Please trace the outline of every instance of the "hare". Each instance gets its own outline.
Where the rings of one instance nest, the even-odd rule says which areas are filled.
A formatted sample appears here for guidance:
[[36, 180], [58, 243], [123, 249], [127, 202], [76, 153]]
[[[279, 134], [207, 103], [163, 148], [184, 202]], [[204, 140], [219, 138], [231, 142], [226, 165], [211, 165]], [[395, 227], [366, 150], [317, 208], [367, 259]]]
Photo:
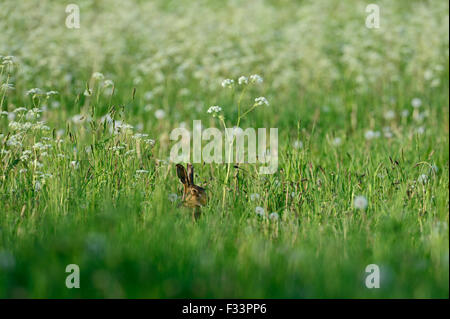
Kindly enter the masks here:
[[183, 193], [182, 200], [184, 206], [193, 209], [192, 216], [195, 221], [200, 215], [200, 207], [206, 205], [207, 199], [206, 190], [199, 186], [195, 185], [194, 180], [194, 169], [191, 163], [187, 163], [187, 172], [183, 165], [179, 164], [176, 165], [177, 175], [180, 181], [184, 187]]

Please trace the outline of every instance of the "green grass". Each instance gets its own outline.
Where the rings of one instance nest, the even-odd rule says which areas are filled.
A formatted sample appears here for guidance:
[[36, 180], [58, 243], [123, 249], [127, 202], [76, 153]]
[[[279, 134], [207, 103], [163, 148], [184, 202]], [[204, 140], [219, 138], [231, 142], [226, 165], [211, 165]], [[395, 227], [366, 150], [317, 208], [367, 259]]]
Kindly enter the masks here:
[[[195, 6], [188, 2], [131, 2], [81, 1], [81, 30], [70, 30], [64, 27], [64, 6], [54, 1], [43, 1], [39, 11], [29, 2], [8, 1], [0, 3], [0, 55], [15, 55], [14, 63], [0, 68], [0, 86], [11, 82], [15, 90], [0, 89], [0, 218], [0, 298], [110, 298], [449, 298], [449, 119], [448, 2], [380, 1], [382, 29], [374, 30], [364, 28], [365, 5], [359, 2], [281, 2], [261, 1], [247, 6], [203, 1]], [[181, 195], [182, 187], [176, 176], [175, 164], [168, 161], [171, 145], [169, 131], [184, 124], [192, 130], [192, 120], [201, 120], [205, 127], [221, 127], [219, 120], [206, 112], [210, 105], [221, 105], [227, 126], [233, 126], [238, 116], [237, 104], [240, 91], [221, 88], [220, 80], [258, 73], [264, 78], [263, 84], [250, 86], [241, 103], [247, 109], [258, 95], [268, 97], [270, 107], [258, 107], [241, 122], [240, 127], [277, 127], [279, 134], [279, 167], [275, 175], [259, 175], [254, 163], [232, 168], [230, 181], [226, 182], [226, 164], [195, 164], [196, 181], [207, 189], [209, 199], [200, 219], [193, 223], [190, 211], [169, 200], [171, 193]], [[365, 288], [365, 267], [370, 264], [381, 266], [380, 289]], [[67, 264], [78, 264], [81, 272], [81, 289], [66, 289]], [[101, 118], [107, 114], [134, 127], [115, 135]], [[92, 72], [101, 72], [114, 82], [114, 91], [91, 77]], [[24, 94], [33, 87], [60, 92], [54, 96]], [[363, 211], [354, 206], [355, 196], [365, 196], [369, 204]], [[40, 108], [39, 119], [14, 110]], [[368, 130], [381, 133], [378, 138], [366, 139]], [[266, 217], [257, 216], [255, 207], [264, 207]], [[412, 99], [421, 98], [422, 106], [413, 108]], [[158, 120], [153, 113], [164, 109], [165, 117]], [[279, 220], [267, 218], [271, 212], [278, 212]], [[49, 145], [48, 149], [34, 147], [38, 142]], [[83, 95], [87, 84], [93, 95]], [[138, 131], [149, 136], [135, 139]], [[83, 120], [72, 120], [79, 113]], [[303, 147], [292, 146], [300, 140]], [[44, 120], [48, 130], [39, 125]]]

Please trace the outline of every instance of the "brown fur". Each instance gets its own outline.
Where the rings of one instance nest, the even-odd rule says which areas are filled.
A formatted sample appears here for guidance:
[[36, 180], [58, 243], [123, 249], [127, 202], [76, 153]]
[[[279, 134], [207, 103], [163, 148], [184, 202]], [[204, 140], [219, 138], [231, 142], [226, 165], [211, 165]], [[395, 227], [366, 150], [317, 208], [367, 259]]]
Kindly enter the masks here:
[[176, 164], [177, 175], [184, 188], [183, 193], [182, 201], [184, 206], [188, 207], [193, 209], [193, 218], [195, 219], [199, 217], [200, 213], [200, 207], [206, 205], [207, 201], [207, 197], [205, 189], [195, 184], [194, 179], [194, 169], [191, 163], [187, 163], [187, 171], [182, 164]]

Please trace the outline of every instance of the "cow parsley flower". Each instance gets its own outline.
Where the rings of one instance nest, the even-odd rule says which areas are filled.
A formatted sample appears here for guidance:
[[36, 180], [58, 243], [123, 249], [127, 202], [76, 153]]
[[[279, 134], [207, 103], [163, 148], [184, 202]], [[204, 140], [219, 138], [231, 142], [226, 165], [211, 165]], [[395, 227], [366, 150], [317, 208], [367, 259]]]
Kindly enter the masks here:
[[259, 106], [264, 105], [269, 106], [269, 103], [265, 97], [259, 97], [255, 99], [255, 105]]
[[216, 114], [221, 112], [222, 110], [223, 109], [219, 106], [211, 106], [207, 111], [207, 113], [212, 114]]
[[15, 88], [13, 84], [9, 83], [5, 83], [1, 85], [0, 86], [0, 90], [9, 91], [15, 90]]
[[42, 89], [37, 88], [33, 88], [29, 90], [26, 93], [26, 95], [41, 95], [45, 93], [41, 90]]
[[48, 91], [46, 94], [47, 97], [49, 97], [59, 94], [57, 91], [51, 90], [53, 91]]
[[238, 78], [238, 83], [239, 85], [243, 85], [248, 84], [248, 78], [246, 76], [242, 76]]
[[95, 80], [102, 80], [104, 79], [104, 75], [102, 73], [98, 72], [94, 72], [92, 75], [92, 78]]
[[114, 82], [113, 81], [108, 79], [109, 80], [105, 80], [103, 83], [103, 86], [106, 87], [110, 87], [114, 86]]
[[230, 79], [224, 79], [221, 84], [222, 87], [227, 88], [232, 88], [234, 83], [234, 80]]
[[251, 74], [249, 78], [251, 83], [259, 84], [263, 82], [263, 78], [257, 74], [253, 74], [252, 76]]

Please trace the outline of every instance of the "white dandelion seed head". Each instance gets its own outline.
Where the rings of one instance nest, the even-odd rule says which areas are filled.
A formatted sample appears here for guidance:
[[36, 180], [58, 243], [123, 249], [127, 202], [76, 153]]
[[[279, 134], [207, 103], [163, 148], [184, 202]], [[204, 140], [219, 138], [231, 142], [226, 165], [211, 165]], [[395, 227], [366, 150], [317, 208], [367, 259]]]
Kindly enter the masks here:
[[250, 197], [251, 201], [259, 200], [260, 199], [260, 195], [257, 193], [254, 193], [250, 194]]
[[416, 130], [416, 133], [420, 135], [424, 134], [425, 133], [425, 129], [422, 125], [420, 128], [419, 126]]
[[342, 139], [339, 137], [335, 137], [332, 142], [333, 145], [336, 146], [340, 146], [342, 143]]
[[255, 213], [259, 216], [263, 216], [265, 215], [265, 211], [263, 207], [257, 206], [255, 209]]
[[276, 212], [272, 212], [269, 216], [270, 219], [275, 221], [279, 219], [279, 214]]
[[144, 98], [146, 101], [150, 101], [154, 96], [154, 93], [152, 91], [148, 91], [144, 93]]
[[393, 110], [389, 110], [384, 113], [384, 117], [386, 120], [390, 120], [394, 119], [396, 114], [395, 113]]
[[402, 117], [405, 118], [409, 116], [409, 110], [406, 110], [406, 109], [402, 111], [401, 114]]
[[166, 112], [164, 110], [160, 109], [159, 109], [157, 110], [156, 110], [154, 114], [156, 118], [160, 120], [161, 119], [162, 119], [166, 116]]
[[415, 108], [419, 108], [422, 104], [422, 100], [421, 99], [416, 97], [417, 98], [413, 98], [411, 101], [411, 105]]
[[365, 136], [364, 134], [366, 140], [371, 140], [379, 137], [380, 136], [380, 132], [379, 131], [375, 131], [369, 130], [365, 132]]
[[357, 209], [361, 210], [365, 210], [367, 208], [368, 204], [368, 200], [363, 196], [356, 196], [354, 199], [354, 207]]

